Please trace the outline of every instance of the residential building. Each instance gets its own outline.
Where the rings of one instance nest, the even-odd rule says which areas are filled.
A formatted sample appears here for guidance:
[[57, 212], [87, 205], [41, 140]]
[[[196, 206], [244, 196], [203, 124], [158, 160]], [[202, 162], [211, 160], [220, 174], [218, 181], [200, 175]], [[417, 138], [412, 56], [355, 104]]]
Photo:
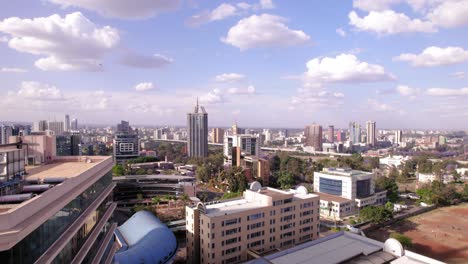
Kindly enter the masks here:
[[113, 233], [116, 227], [111, 217], [116, 206], [112, 201], [112, 191], [115, 185], [112, 181], [112, 157], [57, 157], [48, 164], [35, 167], [27, 170], [27, 175], [22, 186], [22, 193], [14, 195], [5, 195], [1, 197], [2, 209], [0, 216], [0, 258], [4, 264], [27, 263], [109, 263], [118, 247], [114, 240]]
[[187, 113], [187, 130], [188, 132], [187, 145], [188, 157], [207, 157], [208, 153], [208, 114], [203, 106], [198, 106], [198, 98], [197, 103], [194, 109], [194, 113]]
[[305, 133], [304, 131], [305, 139], [305, 146], [309, 146], [314, 148], [316, 152], [317, 151], [321, 151], [322, 149], [322, 126], [316, 124], [312, 124], [305, 127]]
[[69, 132], [71, 129], [70, 118], [68, 114], [66, 114], [65, 117], [65, 128], [64, 128], [66, 132]]
[[0, 145], [3, 144], [8, 144], [9, 142], [9, 137], [13, 135], [13, 130], [11, 126], [1, 125], [0, 128]]
[[340, 219], [358, 213], [359, 209], [365, 206], [371, 205], [382, 204], [386, 203], [386, 191], [375, 191], [374, 178], [373, 173], [355, 170], [338, 168], [325, 168], [320, 172], [314, 172], [314, 190], [320, 197], [320, 215], [326, 218]]
[[224, 144], [223, 151], [225, 158], [225, 164], [236, 166], [241, 166], [241, 156], [258, 156], [260, 150], [259, 139], [257, 136], [245, 134], [239, 134], [237, 135], [229, 135], [224, 138]]
[[224, 129], [220, 128], [213, 128], [212, 131], [212, 141], [213, 143], [222, 144], [224, 143]]
[[49, 121], [48, 124], [48, 130], [49, 130], [53, 131], [54, 135], [62, 135], [64, 132], [64, 122], [58, 121]]
[[246, 262], [249, 251], [262, 252], [278, 249], [283, 249], [319, 238], [319, 216], [318, 211], [319, 199], [317, 195], [308, 193], [306, 188], [301, 186], [296, 190], [285, 191], [261, 186], [258, 182], [254, 182], [249, 189], [245, 191], [242, 198], [204, 204], [200, 202], [194, 207], [186, 206], [187, 254], [187, 263], [214, 263], [218, 264]]
[[342, 231], [322, 238], [299, 245], [282, 251], [276, 252], [266, 256], [260, 256], [253, 252], [249, 252], [251, 256], [255, 258], [254, 260], [247, 262], [247, 264], [263, 264], [267, 263], [282, 264], [300, 263], [303, 264], [314, 264], [318, 263], [323, 264], [350, 263], [367, 263], [382, 264], [386, 263], [397, 264], [444, 264], [444, 263], [405, 249], [399, 241], [393, 238], [389, 238], [385, 242], [381, 242], [349, 232]]
[[371, 146], [375, 146], [376, 144], [376, 122], [374, 121], [368, 121], [366, 122], [366, 126], [367, 138], [366, 136], [367, 141], [367, 145]]
[[395, 133], [394, 139], [394, 143], [399, 146], [401, 145], [403, 141], [402, 140], [403, 137], [402, 130], [396, 130]]
[[328, 128], [327, 135], [328, 139], [327, 137], [329, 143], [334, 143], [334, 127], [335, 126], [331, 125]]
[[117, 129], [114, 136], [113, 145], [113, 152], [114, 158], [116, 163], [120, 164], [125, 162], [125, 161], [139, 157], [140, 149], [138, 130], [131, 127], [127, 121], [121, 121], [121, 123], [117, 125]]
[[48, 122], [45, 120], [38, 120], [40, 121], [35, 121], [33, 124], [33, 131], [36, 132], [46, 131], [48, 128]]
[[349, 141], [356, 144], [361, 142], [361, 129], [359, 124], [355, 122], [350, 122], [349, 127]]

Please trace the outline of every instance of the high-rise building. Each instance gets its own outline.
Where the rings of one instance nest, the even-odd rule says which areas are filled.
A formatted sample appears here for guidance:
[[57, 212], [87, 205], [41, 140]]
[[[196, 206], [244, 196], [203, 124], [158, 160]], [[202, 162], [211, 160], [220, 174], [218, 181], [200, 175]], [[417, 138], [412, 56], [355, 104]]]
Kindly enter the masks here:
[[361, 141], [361, 129], [359, 124], [355, 122], [350, 122], [349, 127], [349, 141], [351, 141], [353, 143], [360, 143]]
[[322, 126], [321, 126], [317, 124], [313, 124], [305, 127], [305, 131], [304, 134], [306, 139], [305, 140], [305, 146], [309, 146], [313, 147], [316, 151], [321, 151], [322, 149]]
[[272, 134], [270, 130], [268, 129], [264, 129], [263, 133], [265, 137], [264, 143], [266, 143], [264, 144], [268, 143], [272, 141]]
[[241, 166], [240, 155], [258, 156], [260, 150], [259, 143], [259, 139], [257, 136], [244, 134], [244, 135], [237, 134], [239, 135], [229, 135], [224, 138], [224, 146], [223, 151], [225, 158], [225, 163], [234, 166]]
[[328, 136], [328, 140], [330, 143], [334, 143], [334, 126], [332, 125], [331, 124], [328, 128], [327, 134]]
[[346, 141], [346, 133], [342, 130], [341, 130], [337, 132], [336, 135], [336, 139], [338, 142], [342, 142]]
[[40, 121], [35, 121], [33, 124], [33, 131], [36, 132], [44, 131], [48, 129], [48, 125], [46, 120], [38, 120]]
[[48, 130], [49, 130], [53, 131], [55, 135], [62, 135], [64, 131], [64, 122], [58, 121], [49, 121], [48, 124]]
[[374, 146], [375, 146], [376, 140], [376, 122], [371, 120], [366, 122], [367, 142], [366, 140], [367, 145]]
[[56, 155], [59, 156], [76, 156], [80, 155], [80, 151], [81, 137], [80, 135], [66, 134], [68, 135], [60, 135], [56, 137]]
[[186, 213], [187, 263], [242, 263], [249, 259], [248, 251], [263, 252], [286, 248], [319, 238], [319, 196], [309, 193], [305, 187], [301, 186], [294, 190], [285, 191], [261, 186], [258, 182], [254, 182], [249, 189], [245, 191], [243, 197], [235, 200], [220, 201], [210, 204], [198, 203], [195, 207], [187, 206]]
[[114, 235], [116, 225], [112, 219], [113, 212], [116, 207], [116, 203], [112, 202], [112, 192], [115, 185], [112, 181], [112, 157], [89, 157], [85, 160], [77, 157], [62, 157], [54, 159], [52, 164], [43, 165], [28, 169], [26, 178], [27, 182], [21, 189], [27, 193], [16, 195], [2, 195], [2, 212], [0, 216], [0, 258], [2, 263], [104, 263], [111, 260], [116, 250]]
[[139, 141], [138, 130], [134, 129], [130, 126], [128, 121], [121, 121], [121, 123], [117, 125], [117, 129], [114, 136], [113, 145], [113, 153], [115, 161], [119, 164], [124, 162], [124, 161], [136, 158], [139, 156], [140, 146]]
[[394, 143], [398, 145], [401, 145], [402, 141], [403, 133], [402, 135], [402, 130], [396, 130], [395, 132]]
[[194, 113], [187, 113], [187, 130], [188, 132], [187, 145], [188, 157], [206, 157], [208, 154], [208, 114], [203, 106], [199, 106], [197, 98], [197, 103], [194, 109]]
[[68, 114], [66, 114], [65, 117], [65, 131], [67, 131], [67, 132], [71, 130], [70, 122], [70, 118]]
[[3, 125], [1, 125], [0, 128], [0, 144], [8, 144], [9, 142], [9, 137], [13, 135], [13, 130], [11, 126]]
[[213, 143], [223, 144], [224, 142], [224, 129], [220, 128], [213, 128], [212, 131], [212, 139]]
[[78, 130], [78, 120], [77, 118], [73, 118], [71, 122], [71, 130], [76, 131]]

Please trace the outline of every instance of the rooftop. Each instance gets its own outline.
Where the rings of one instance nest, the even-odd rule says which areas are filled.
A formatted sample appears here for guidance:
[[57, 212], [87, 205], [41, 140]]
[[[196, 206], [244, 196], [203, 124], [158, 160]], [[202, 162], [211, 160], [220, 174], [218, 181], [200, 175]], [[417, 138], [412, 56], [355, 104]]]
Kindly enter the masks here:
[[354, 170], [347, 168], [324, 168], [320, 173], [331, 175], [339, 176], [343, 176], [354, 177], [364, 175], [372, 175], [372, 173], [358, 170]]
[[314, 193], [319, 196], [321, 200], [332, 201], [340, 203], [348, 202], [352, 201], [351, 200], [341, 197], [342, 196], [337, 196], [325, 193], [318, 192]]
[[59, 161], [39, 166], [30, 167], [28, 171], [28, 166], [26, 169], [28, 173], [25, 180], [36, 180], [52, 178], [70, 178], [75, 177], [79, 175], [95, 165], [97, 160], [95, 159], [93, 163], [92, 159], [88, 164], [88, 162], [66, 161]]

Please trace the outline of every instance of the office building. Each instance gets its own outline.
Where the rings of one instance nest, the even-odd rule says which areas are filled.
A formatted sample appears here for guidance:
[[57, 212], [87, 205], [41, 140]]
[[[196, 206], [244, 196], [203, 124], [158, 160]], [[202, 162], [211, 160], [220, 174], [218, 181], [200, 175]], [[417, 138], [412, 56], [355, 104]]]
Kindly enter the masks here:
[[0, 144], [8, 144], [9, 142], [9, 137], [13, 135], [13, 130], [11, 126], [1, 125], [0, 128]]
[[222, 144], [224, 143], [224, 129], [220, 128], [213, 128], [212, 131], [212, 141], [213, 143]]
[[4, 264], [29, 263], [110, 263], [117, 247], [114, 241], [113, 233], [116, 227], [111, 217], [116, 206], [112, 201], [112, 191], [115, 184], [112, 183], [112, 157], [59, 157], [47, 164], [28, 169], [20, 194], [1, 196], [2, 212], [0, 216], [0, 258]]
[[140, 147], [139, 141], [138, 130], [131, 127], [127, 121], [121, 121], [121, 123], [117, 125], [117, 129], [113, 141], [113, 152], [114, 158], [117, 164], [125, 163], [125, 161], [139, 157]]
[[71, 122], [71, 129], [72, 131], [76, 131], [79, 130], [78, 127], [78, 120], [77, 118], [73, 118]]
[[62, 135], [56, 136], [56, 155], [59, 156], [76, 156], [80, 155], [81, 136], [79, 135], [74, 135], [69, 134], [65, 135]]
[[376, 144], [376, 122], [374, 121], [367, 121], [366, 124], [366, 128], [367, 142], [366, 140], [367, 145], [371, 146], [375, 146]]
[[250, 254], [255, 259], [246, 263], [248, 264], [263, 264], [267, 263], [282, 264], [300, 263], [303, 264], [334, 264], [338, 263], [375, 264], [383, 264], [387, 263], [396, 264], [444, 264], [444, 263], [405, 249], [399, 241], [393, 238], [389, 238], [384, 242], [377, 241], [366, 237], [349, 232], [342, 231], [322, 238], [293, 247], [283, 251], [275, 252], [266, 256], [260, 256], [257, 254]]
[[346, 140], [346, 133], [342, 130], [341, 130], [337, 132], [336, 135], [336, 141], [341, 142], [345, 142]]
[[403, 137], [402, 130], [396, 130], [395, 133], [394, 139], [394, 143], [399, 146], [401, 145], [403, 141], [402, 142]]
[[11, 190], [6, 183], [9, 182], [15, 178], [21, 179], [25, 172], [25, 161], [26, 149], [20, 144], [9, 144], [0, 146], [0, 195], [4, 195], [5, 193], [9, 193]]
[[386, 191], [375, 191], [374, 178], [373, 173], [355, 170], [338, 168], [325, 168], [320, 172], [314, 172], [314, 190], [320, 197], [320, 215], [326, 218], [341, 219], [344, 217], [356, 214], [360, 208], [370, 205], [383, 204], [386, 202]]
[[49, 130], [53, 131], [54, 135], [62, 135], [64, 132], [64, 122], [58, 121], [49, 121], [48, 124], [48, 130]]
[[168, 134], [167, 133], [167, 129], [163, 128], [157, 128], [154, 132], [154, 139], [159, 139], [159, 140], [164, 138], [164, 135]]
[[33, 131], [36, 132], [46, 131], [48, 128], [48, 122], [45, 120], [38, 120], [40, 121], [35, 121], [33, 124]]
[[208, 153], [208, 114], [203, 106], [198, 106], [198, 98], [197, 103], [194, 109], [194, 113], [187, 113], [187, 130], [188, 132], [187, 145], [188, 157], [207, 157]]
[[236, 166], [241, 166], [241, 158], [244, 156], [258, 156], [260, 150], [259, 139], [257, 136], [244, 134], [240, 134], [236, 135], [229, 135], [224, 138], [224, 142], [223, 153], [225, 157], [225, 164]]
[[328, 128], [327, 135], [329, 144], [330, 143], [334, 143], [334, 137], [335, 133], [334, 130], [334, 126], [332, 125], [331, 124]]
[[314, 148], [316, 152], [317, 151], [321, 151], [322, 149], [322, 126], [321, 126], [317, 124], [313, 124], [305, 127], [305, 133], [304, 131], [305, 139], [305, 146], [309, 146]]
[[361, 142], [361, 129], [359, 124], [354, 122], [350, 122], [349, 127], [349, 141], [356, 144]]
[[38, 165], [43, 163], [50, 162], [56, 155], [56, 136], [49, 133], [42, 132], [42, 134], [34, 134], [23, 136], [14, 136], [10, 137], [10, 143], [17, 143], [22, 142], [25, 147], [26, 145], [27, 165]]
[[258, 182], [254, 182], [249, 189], [245, 191], [242, 198], [204, 204], [200, 202], [195, 207], [186, 206], [186, 213], [187, 263], [240, 263], [248, 260], [248, 251], [263, 252], [279, 249], [283, 249], [319, 238], [319, 197], [314, 194], [309, 194], [306, 188], [301, 186], [296, 190], [285, 191], [261, 186]]
[[66, 132], [69, 132], [71, 129], [70, 118], [68, 114], [66, 114], [65, 117], [65, 124], [64, 122], [65, 127], [66, 128], [64, 128]]

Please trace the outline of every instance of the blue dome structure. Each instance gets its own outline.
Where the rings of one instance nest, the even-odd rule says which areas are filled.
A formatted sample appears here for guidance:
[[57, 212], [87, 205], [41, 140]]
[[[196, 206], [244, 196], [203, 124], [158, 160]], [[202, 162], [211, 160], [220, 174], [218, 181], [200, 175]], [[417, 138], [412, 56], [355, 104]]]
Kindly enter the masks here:
[[177, 249], [177, 241], [172, 231], [155, 216], [151, 212], [145, 211], [140, 211], [136, 213], [115, 231], [116, 239], [121, 243], [122, 247], [115, 253], [114, 260], [114, 264], [126, 264], [141, 263], [139, 264], [167, 263], [174, 257]]

